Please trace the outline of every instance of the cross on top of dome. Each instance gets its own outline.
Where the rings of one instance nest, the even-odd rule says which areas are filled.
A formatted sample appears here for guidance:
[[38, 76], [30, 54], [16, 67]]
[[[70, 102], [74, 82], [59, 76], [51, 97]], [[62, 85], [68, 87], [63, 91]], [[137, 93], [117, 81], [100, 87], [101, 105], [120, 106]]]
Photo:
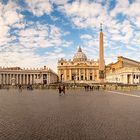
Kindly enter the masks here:
[[82, 50], [80, 46], [79, 45], [78, 52], [82, 52]]
[[84, 52], [83, 54], [81, 47], [79, 46], [78, 50], [75, 54], [73, 58], [73, 60], [78, 62], [79, 61], [86, 61], [87, 59], [86, 55], [85, 54]]

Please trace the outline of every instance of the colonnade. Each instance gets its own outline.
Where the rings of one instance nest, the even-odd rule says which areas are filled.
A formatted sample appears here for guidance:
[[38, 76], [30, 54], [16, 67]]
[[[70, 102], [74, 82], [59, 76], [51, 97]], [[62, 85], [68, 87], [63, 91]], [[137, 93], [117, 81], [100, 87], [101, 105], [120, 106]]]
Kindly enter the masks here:
[[11, 73], [0, 73], [0, 84], [4, 84], [8, 85], [15, 84], [19, 84], [23, 85], [26, 84], [24, 85], [30, 84], [34, 84], [35, 83], [35, 79], [39, 78], [40, 74], [19, 74], [15, 73], [17, 74]]
[[[76, 69], [62, 69], [58, 71], [59, 79], [66, 81], [69, 81], [74, 80], [73, 78], [75, 78], [75, 80], [80, 81], [81, 80], [88, 80], [86, 81], [93, 80], [97, 80], [98, 74], [98, 70], [91, 68], [93, 69], [83, 68], [85, 69], [81, 68], [83, 69], [79, 68], [78, 68]], [[64, 75], [63, 76], [63, 77], [60, 76]], [[61, 79], [62, 78], [64, 79]]]

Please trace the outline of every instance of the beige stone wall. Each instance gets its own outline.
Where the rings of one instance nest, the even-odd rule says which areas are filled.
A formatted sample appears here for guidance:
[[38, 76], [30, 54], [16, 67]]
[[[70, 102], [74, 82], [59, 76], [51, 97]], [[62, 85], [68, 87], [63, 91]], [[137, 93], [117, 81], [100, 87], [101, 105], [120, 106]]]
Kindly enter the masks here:
[[131, 67], [126, 67], [122, 68], [112, 73], [107, 73], [106, 76], [106, 81], [109, 82], [119, 83], [130, 84], [139, 84], [140, 82], [140, 72], [139, 68], [133, 67], [129, 68]]
[[[98, 73], [99, 68], [97, 67], [99, 67], [98, 62], [94, 61], [85, 61], [81, 62], [67, 61], [62, 59], [58, 61], [58, 64], [57, 69], [58, 73], [59, 81], [70, 82], [70, 81], [74, 81], [74, 80], [75, 79], [75, 81], [90, 81], [97, 82], [99, 78]], [[73, 79], [71, 78], [75, 78]]]

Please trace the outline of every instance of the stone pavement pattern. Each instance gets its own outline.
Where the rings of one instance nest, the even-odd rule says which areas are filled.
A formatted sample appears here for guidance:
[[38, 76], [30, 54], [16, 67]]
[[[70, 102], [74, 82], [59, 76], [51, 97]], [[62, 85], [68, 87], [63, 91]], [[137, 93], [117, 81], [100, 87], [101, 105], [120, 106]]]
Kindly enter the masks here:
[[[69, 90], [66, 95], [59, 96], [56, 90], [35, 90], [31, 91], [23, 90], [22, 92], [18, 92], [18, 90], [0, 90], [0, 140], [140, 140], [140, 98], [137, 98], [119, 95], [112, 94], [105, 91], [98, 91], [86, 92], [83, 90]], [[136, 94], [140, 94], [138, 91]]]

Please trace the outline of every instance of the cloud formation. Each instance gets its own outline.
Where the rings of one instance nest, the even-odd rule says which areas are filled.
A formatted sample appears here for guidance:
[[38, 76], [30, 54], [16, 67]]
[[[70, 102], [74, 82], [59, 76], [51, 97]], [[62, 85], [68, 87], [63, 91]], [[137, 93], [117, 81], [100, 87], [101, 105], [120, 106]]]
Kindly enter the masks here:
[[[105, 1], [95, 0], [94, 2], [89, 0], [77, 0], [73, 1], [67, 0], [25, 0], [21, 2], [20, 1], [8, 0], [7, 3], [1, 2], [0, 3], [0, 65], [32, 66], [43, 65], [46, 64], [51, 67], [56, 69], [56, 64], [58, 59], [64, 56], [67, 60], [71, 56], [73, 56], [73, 52], [75, 52], [78, 45], [82, 46], [88, 57], [91, 58], [98, 59], [99, 35], [100, 23], [103, 23], [104, 42], [105, 50], [106, 63], [116, 60], [114, 58], [120, 55], [134, 59], [140, 59], [139, 55], [140, 51], [140, 43], [139, 39], [140, 35], [140, 13], [139, 9], [140, 5], [139, 0], [132, 1], [128, 0], [121, 1], [117, 0], [113, 3], [109, 1]], [[55, 60], [55, 64], [53, 63]]]

